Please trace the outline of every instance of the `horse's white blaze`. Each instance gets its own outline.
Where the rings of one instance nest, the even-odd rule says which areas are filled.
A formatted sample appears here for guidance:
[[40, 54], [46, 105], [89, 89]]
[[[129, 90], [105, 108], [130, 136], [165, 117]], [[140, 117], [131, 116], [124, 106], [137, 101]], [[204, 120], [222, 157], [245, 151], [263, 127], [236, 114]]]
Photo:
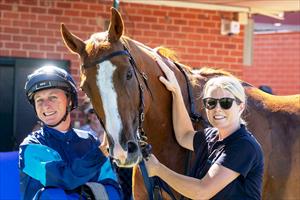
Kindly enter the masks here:
[[108, 132], [113, 139], [115, 144], [114, 147], [114, 153], [118, 158], [122, 160], [127, 157], [126, 153], [120, 145], [119, 136], [123, 127], [119, 112], [118, 111], [117, 96], [113, 82], [113, 75], [116, 69], [116, 67], [109, 61], [104, 61], [99, 64], [100, 66], [98, 70], [97, 76], [97, 81], [96, 83], [99, 89], [103, 105], [105, 117], [105, 126]]

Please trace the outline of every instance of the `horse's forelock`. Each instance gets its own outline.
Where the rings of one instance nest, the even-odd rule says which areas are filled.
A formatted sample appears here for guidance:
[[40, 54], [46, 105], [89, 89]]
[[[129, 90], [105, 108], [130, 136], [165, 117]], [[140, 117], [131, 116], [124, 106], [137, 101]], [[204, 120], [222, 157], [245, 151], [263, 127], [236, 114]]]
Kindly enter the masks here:
[[90, 55], [94, 55], [99, 53], [99, 51], [109, 49], [111, 45], [109, 41], [108, 40], [108, 33], [106, 32], [101, 32], [91, 35], [91, 36], [86, 42], [86, 52]]

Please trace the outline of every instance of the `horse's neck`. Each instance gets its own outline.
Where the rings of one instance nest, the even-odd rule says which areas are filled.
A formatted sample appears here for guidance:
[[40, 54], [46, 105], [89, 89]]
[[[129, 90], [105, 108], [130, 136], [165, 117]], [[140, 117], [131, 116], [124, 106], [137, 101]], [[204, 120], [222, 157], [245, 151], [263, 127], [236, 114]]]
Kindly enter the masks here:
[[157, 55], [159, 57], [155, 51], [148, 47], [142, 44], [132, 40], [127, 40], [131, 53], [136, 61], [138, 69], [147, 74], [147, 83], [152, 94], [145, 88], [145, 114], [144, 129], [148, 138], [148, 142], [153, 146], [153, 152], [163, 164], [178, 172], [183, 172], [184, 168], [184, 160], [187, 152], [178, 144], [174, 136], [172, 120], [172, 98], [171, 94], [159, 80], [158, 77], [163, 75], [162, 72], [154, 59]]

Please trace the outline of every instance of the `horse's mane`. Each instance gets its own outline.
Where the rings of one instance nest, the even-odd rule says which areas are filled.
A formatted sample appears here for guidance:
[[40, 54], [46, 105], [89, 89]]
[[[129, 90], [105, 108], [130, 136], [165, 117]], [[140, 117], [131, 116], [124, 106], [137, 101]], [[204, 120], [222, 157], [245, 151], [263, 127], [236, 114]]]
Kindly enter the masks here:
[[198, 70], [193, 70], [197, 72], [202, 76], [208, 78], [208, 79], [216, 76], [229, 76], [234, 77], [234, 75], [229, 72], [222, 69], [216, 69], [207, 67], [203, 67]]
[[160, 46], [153, 49], [159, 54], [159, 55], [169, 59], [173, 61], [174, 62], [178, 62], [178, 57], [175, 51], [169, 48], [162, 46]]

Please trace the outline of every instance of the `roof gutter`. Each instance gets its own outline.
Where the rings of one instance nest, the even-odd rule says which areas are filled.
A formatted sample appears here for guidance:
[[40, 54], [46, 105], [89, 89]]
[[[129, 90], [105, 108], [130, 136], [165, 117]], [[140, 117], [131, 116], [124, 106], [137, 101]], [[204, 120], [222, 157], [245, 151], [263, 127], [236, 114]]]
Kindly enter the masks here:
[[242, 12], [249, 13], [250, 11], [250, 9], [245, 7], [231, 6], [227, 6], [212, 4], [198, 3], [188, 2], [178, 1], [158, 0], [121, 0], [122, 2], [127, 3], [132, 3], [143, 4], [161, 6], [179, 7], [182, 8], [191, 8], [195, 9], [212, 10], [223, 11], [234, 12]]
[[196, 3], [191, 2], [187, 2], [171, 0], [121, 0], [122, 2], [127, 3], [145, 4], [149, 5], [166, 6], [174, 7], [187, 8], [197, 9], [212, 10], [220, 11], [237, 12], [241, 12], [250, 13], [251, 10], [249, 8], [245, 7], [229, 6], [212, 4]]

